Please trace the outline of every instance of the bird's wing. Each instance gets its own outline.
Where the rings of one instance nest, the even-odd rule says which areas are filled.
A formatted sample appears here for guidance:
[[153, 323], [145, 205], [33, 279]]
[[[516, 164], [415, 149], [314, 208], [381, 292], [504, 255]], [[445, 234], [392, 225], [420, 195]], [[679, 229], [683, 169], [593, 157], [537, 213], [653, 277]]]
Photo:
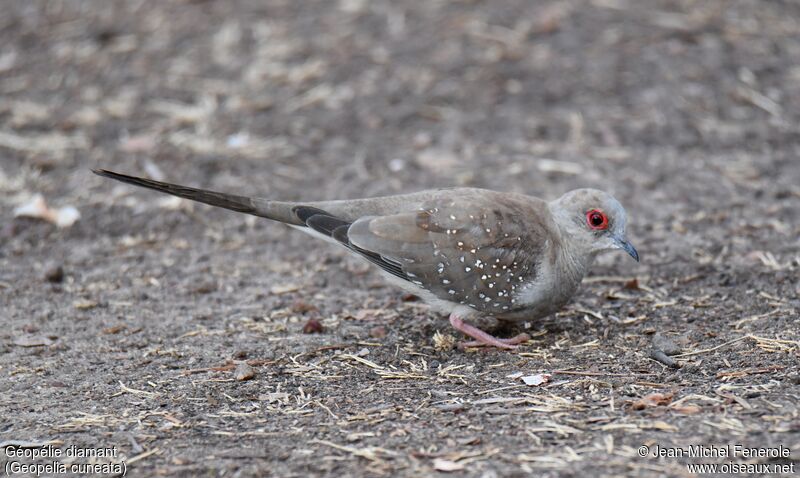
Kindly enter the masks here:
[[[418, 209], [389, 215], [361, 218], [348, 225], [346, 231], [347, 245], [391, 273], [427, 290], [441, 299], [463, 304], [485, 312], [502, 314], [518, 307], [514, 298], [519, 289], [534, 280], [552, 234], [552, 225], [545, 203], [528, 198], [485, 192], [465, 195], [443, 194], [422, 203]], [[340, 230], [341, 239], [345, 238], [344, 230]]]

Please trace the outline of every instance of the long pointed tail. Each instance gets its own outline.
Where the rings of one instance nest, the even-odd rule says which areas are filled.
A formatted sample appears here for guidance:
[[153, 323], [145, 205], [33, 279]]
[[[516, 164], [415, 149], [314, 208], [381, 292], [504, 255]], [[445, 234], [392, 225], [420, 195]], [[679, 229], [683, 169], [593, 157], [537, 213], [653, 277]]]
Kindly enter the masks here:
[[254, 215], [292, 224], [302, 225], [292, 210], [294, 204], [235, 195], [205, 190], [118, 173], [103, 169], [93, 169], [92, 171], [96, 174], [130, 184], [162, 192], [183, 198], [235, 211]]

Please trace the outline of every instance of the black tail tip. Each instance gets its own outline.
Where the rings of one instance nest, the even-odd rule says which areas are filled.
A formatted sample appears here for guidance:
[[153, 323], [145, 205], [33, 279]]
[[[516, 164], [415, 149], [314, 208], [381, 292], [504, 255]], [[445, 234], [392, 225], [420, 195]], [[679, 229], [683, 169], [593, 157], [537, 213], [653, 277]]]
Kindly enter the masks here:
[[119, 173], [101, 168], [94, 168], [90, 170], [95, 174], [100, 176], [117, 180], [122, 181], [136, 180], [141, 179], [134, 176], [130, 176], [125, 174]]

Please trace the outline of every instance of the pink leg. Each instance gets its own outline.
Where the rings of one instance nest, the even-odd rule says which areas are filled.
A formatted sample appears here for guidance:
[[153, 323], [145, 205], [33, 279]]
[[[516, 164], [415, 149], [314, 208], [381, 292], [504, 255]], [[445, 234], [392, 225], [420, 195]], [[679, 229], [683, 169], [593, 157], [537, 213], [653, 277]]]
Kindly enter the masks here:
[[492, 346], [505, 349], [516, 349], [518, 344], [531, 339], [527, 334], [521, 334], [509, 339], [503, 339], [497, 338], [465, 322], [455, 314], [451, 314], [449, 318], [451, 325], [457, 330], [475, 339], [475, 341], [465, 342], [460, 345], [467, 347]]

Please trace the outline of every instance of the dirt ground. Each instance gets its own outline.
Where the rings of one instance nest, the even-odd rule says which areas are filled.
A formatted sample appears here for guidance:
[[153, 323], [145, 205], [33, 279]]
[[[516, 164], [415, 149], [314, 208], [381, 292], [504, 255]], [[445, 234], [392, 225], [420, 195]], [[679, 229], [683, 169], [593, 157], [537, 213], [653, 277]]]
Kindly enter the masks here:
[[[54, 460], [8, 457], [15, 444], [116, 448], [130, 476], [692, 476], [685, 463], [796, 464], [800, 457], [800, 331], [800, 126], [800, 4], [788, 1], [735, 0], [395, 1], [386, 0], [110, 1], [9, 0], [0, 15], [0, 442], [7, 446], [0, 463], [48, 463]], [[643, 257], [638, 265], [622, 253], [601, 257], [569, 307], [547, 320], [493, 330], [508, 336], [527, 327], [534, 340], [515, 351], [449, 349], [456, 335], [444, 319], [385, 283], [373, 269], [346, 253], [281, 225], [128, 187], [90, 174], [96, 166], [239, 194], [310, 200], [391, 194], [441, 186], [468, 185], [553, 198], [577, 186], [610, 190], [629, 210], [629, 235]], [[790, 448], [789, 457], [655, 458], [658, 448], [730, 445]], [[13, 214], [38, 192], [54, 209], [73, 205], [82, 216], [69, 228]], [[109, 463], [109, 459], [59, 458], [60, 463]], [[520, 377], [541, 375], [544, 384], [526, 385]]]

